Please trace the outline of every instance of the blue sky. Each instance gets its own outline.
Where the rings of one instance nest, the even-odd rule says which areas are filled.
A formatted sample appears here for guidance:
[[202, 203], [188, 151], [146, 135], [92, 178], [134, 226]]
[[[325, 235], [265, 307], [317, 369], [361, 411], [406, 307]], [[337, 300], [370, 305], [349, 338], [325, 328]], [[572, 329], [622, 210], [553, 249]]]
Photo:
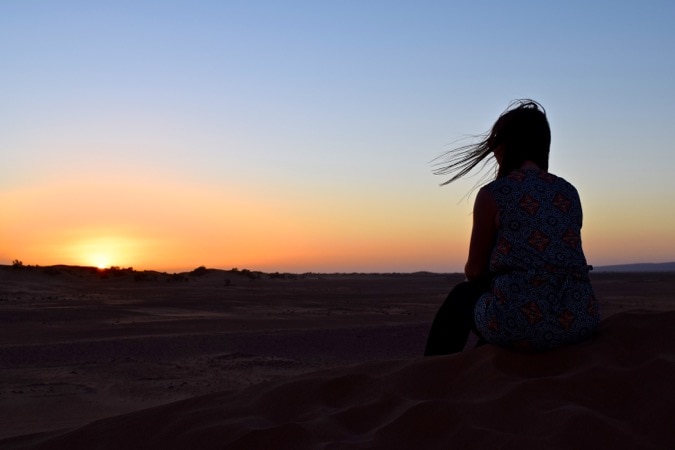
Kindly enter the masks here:
[[[410, 242], [392, 256], [344, 255], [326, 269], [457, 270], [463, 262], [472, 200], [463, 199], [476, 179], [439, 189], [440, 178], [431, 175], [430, 161], [461, 137], [486, 131], [513, 98], [531, 97], [546, 106], [553, 131], [551, 169], [579, 187], [586, 210], [585, 245], [591, 261], [610, 263], [675, 260], [673, 158], [675, 86], [675, 3], [666, 1], [629, 2], [371, 1], [317, 2], [197, 1], [10, 1], [0, 3], [0, 124], [0, 193], [14, 205], [22, 192], [41, 186], [47, 190], [79, 179], [82, 190], [93, 180], [104, 180], [112, 187], [95, 189], [99, 198], [115, 197], [115, 186], [173, 186], [161, 194], [170, 197], [187, 185], [212, 194], [214, 205], [235, 191], [260, 203], [271, 202], [297, 220], [297, 227], [316, 222], [316, 240], [378, 239], [385, 229], [395, 228], [384, 247]], [[26, 226], [18, 212], [0, 224], [1, 240]], [[261, 267], [311, 268], [310, 256], [303, 264], [260, 263]], [[66, 199], [30, 197], [34, 209]], [[23, 243], [38, 253], [39, 245], [26, 238]], [[321, 239], [324, 221], [334, 224]], [[46, 213], [41, 220], [60, 226]], [[7, 251], [0, 259], [13, 259]]]

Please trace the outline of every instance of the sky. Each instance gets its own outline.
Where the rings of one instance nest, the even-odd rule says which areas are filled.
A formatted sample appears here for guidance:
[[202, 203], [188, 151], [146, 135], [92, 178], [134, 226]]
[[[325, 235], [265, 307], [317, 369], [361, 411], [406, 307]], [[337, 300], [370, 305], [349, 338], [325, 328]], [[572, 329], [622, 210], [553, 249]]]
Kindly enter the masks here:
[[432, 160], [469, 136], [486, 132], [513, 98], [533, 98], [545, 106], [552, 130], [550, 171], [572, 182], [580, 192], [584, 209], [583, 247], [590, 265], [675, 261], [675, 56], [675, 1], [401, 1], [391, 0], [297, 1], [1, 0], [0, 13], [0, 264], [70, 264], [169, 271], [191, 270], [199, 266], [290, 272], [461, 272], [466, 259], [477, 176], [440, 188], [444, 179], [433, 174]]

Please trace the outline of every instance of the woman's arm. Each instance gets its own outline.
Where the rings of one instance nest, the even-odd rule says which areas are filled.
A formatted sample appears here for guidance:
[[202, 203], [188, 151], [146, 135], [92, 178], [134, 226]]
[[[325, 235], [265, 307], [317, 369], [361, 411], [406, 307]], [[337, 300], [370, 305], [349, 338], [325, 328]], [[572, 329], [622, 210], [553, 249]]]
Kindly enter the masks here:
[[469, 281], [476, 281], [488, 275], [489, 271], [489, 262], [494, 245], [497, 233], [497, 219], [498, 209], [495, 201], [492, 195], [485, 189], [481, 189], [478, 193], [475, 201], [473, 213], [473, 224], [471, 236], [468, 260], [465, 266], [465, 275]]

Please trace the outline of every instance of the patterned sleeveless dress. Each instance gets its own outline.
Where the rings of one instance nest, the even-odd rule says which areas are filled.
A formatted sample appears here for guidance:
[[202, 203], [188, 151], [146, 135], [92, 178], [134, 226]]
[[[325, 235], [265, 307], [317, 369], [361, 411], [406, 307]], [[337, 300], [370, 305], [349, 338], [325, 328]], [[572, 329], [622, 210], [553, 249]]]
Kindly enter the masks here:
[[502, 346], [534, 351], [545, 350], [580, 341], [595, 332], [599, 322], [598, 304], [588, 277], [588, 268], [581, 244], [582, 209], [577, 190], [564, 179], [538, 169], [514, 171], [508, 176], [496, 180], [483, 187], [492, 194], [498, 207], [499, 223], [496, 241], [491, 257], [489, 269], [493, 277], [491, 290], [479, 298], [475, 311], [476, 326], [487, 342]]

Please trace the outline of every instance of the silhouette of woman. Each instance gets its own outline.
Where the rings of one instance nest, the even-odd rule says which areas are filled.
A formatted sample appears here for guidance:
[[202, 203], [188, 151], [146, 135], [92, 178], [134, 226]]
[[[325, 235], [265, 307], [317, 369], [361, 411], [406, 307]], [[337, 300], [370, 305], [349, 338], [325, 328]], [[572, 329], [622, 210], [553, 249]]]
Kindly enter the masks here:
[[588, 275], [588, 267], [581, 245], [582, 209], [577, 190], [564, 179], [548, 172], [550, 130], [545, 111], [537, 102], [525, 99], [513, 102], [478, 143], [457, 148], [441, 156], [436, 174], [452, 174], [447, 184], [467, 174], [479, 164], [484, 166], [493, 156], [498, 166], [496, 178], [480, 189], [475, 200], [469, 254], [465, 269], [466, 280], [451, 291], [433, 321], [425, 351], [426, 356], [459, 352], [465, 347], [471, 329], [480, 337], [479, 344], [486, 342], [500, 346], [532, 351], [541, 351], [581, 341], [594, 333], [599, 323], [598, 305]]

